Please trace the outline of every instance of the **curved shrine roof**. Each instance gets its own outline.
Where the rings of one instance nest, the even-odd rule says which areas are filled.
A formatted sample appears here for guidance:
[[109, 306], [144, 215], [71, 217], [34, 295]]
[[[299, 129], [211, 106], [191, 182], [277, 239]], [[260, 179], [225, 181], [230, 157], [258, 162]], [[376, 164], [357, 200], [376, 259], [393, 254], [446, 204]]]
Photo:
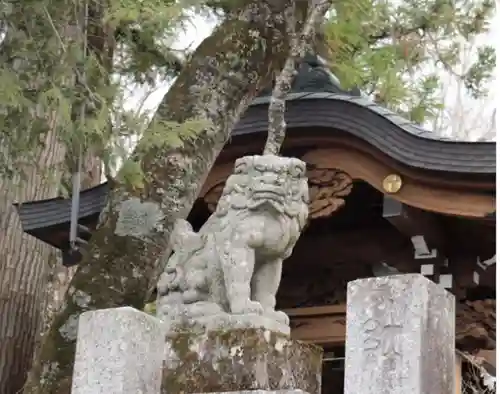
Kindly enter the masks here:
[[[294, 129], [320, 130], [324, 133], [344, 132], [363, 140], [402, 164], [419, 169], [459, 174], [495, 176], [496, 172], [496, 155], [495, 142], [467, 142], [444, 139], [387, 109], [380, 106], [363, 96], [359, 89], [348, 91], [342, 89], [338, 80], [329, 70], [326, 63], [318, 57], [308, 54], [301, 65], [291, 91], [287, 98], [286, 122], [290, 135], [294, 135]], [[17, 206], [25, 233], [38, 228], [53, 226], [69, 222], [71, 206], [70, 200], [59, 198], [48, 200], [22, 203]], [[233, 137], [267, 132], [268, 116], [267, 111], [271, 89], [266, 89], [257, 97], [237, 124], [232, 133]], [[99, 213], [104, 206], [108, 187], [105, 183], [93, 188], [83, 191], [80, 198], [80, 218]]]

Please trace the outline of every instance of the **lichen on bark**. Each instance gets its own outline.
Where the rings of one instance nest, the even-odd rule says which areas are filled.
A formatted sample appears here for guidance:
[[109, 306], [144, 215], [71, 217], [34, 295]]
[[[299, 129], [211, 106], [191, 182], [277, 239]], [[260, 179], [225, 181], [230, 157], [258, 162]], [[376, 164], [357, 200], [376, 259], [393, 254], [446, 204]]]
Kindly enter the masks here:
[[122, 202], [118, 210], [118, 217], [116, 222], [115, 233], [116, 235], [124, 237], [130, 236], [147, 241], [147, 237], [154, 231], [161, 231], [161, 221], [163, 220], [164, 216], [158, 204], [154, 202], [144, 201], [136, 197], [132, 197]]
[[[143, 187], [135, 188], [119, 183], [114, 184], [109, 194], [106, 211], [84, 254], [84, 258], [73, 278], [70, 286], [75, 291], [67, 294], [65, 306], [55, 319], [45, 339], [39, 356], [27, 382], [25, 393], [61, 394], [70, 392], [76, 340], [66, 335], [61, 335], [60, 328], [85, 311], [112, 307], [129, 306], [141, 309], [149, 298], [162, 269], [160, 256], [171, 253], [168, 242], [175, 220], [187, 216], [213, 163], [227, 141], [237, 120], [260, 90], [270, 83], [274, 74], [282, 68], [289, 52], [290, 40], [282, 14], [292, 1], [264, 2], [257, 0], [244, 0], [226, 18], [213, 34], [202, 42], [159, 106], [154, 120], [183, 124], [194, 121], [204, 126], [190, 138], [184, 138], [174, 149], [171, 144], [153, 143], [140, 146], [131, 159], [140, 164], [144, 177]], [[140, 237], [116, 231], [123, 202], [132, 199], [157, 204], [164, 218], [148, 233], [141, 232]], [[88, 303], [79, 303], [75, 297], [77, 290], [89, 296]], [[145, 137], [151, 136], [146, 130]]]

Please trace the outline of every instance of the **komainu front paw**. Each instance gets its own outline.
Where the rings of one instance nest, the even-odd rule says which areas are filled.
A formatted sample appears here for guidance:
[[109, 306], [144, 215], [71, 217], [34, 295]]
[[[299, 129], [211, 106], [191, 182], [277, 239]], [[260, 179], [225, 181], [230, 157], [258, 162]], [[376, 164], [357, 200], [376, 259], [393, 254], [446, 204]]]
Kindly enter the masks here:
[[245, 299], [239, 300], [231, 303], [231, 310], [232, 314], [263, 314], [263, 306], [258, 302]]

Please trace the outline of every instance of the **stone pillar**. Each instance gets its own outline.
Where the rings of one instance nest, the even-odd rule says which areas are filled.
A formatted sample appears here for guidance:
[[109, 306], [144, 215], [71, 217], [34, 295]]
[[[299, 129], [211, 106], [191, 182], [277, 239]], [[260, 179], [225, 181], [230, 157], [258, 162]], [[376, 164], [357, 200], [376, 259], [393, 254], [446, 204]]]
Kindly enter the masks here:
[[162, 364], [164, 355], [165, 341], [164, 328], [160, 321], [154, 317], [130, 307], [91, 311], [82, 314], [79, 321], [77, 342], [72, 387], [72, 394], [119, 394], [134, 393], [160, 394]]
[[310, 394], [320, 394], [321, 385], [322, 349], [316, 346], [293, 340], [287, 335], [262, 328], [244, 328], [240, 329], [225, 329], [207, 331], [194, 329], [189, 332], [172, 334], [167, 339], [166, 354], [163, 372], [162, 394], [184, 394], [226, 392], [248, 392], [258, 390], [270, 392], [301, 390]]
[[454, 394], [455, 342], [455, 300], [453, 295], [440, 286], [418, 274], [410, 274], [357, 280], [349, 283], [347, 291], [347, 326], [346, 335], [345, 394]]

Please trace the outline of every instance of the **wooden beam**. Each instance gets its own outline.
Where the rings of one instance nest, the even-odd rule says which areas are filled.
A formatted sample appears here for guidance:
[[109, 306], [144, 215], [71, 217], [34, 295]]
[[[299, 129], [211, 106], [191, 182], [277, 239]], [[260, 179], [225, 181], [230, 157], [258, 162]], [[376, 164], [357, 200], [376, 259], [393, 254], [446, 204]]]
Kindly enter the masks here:
[[[391, 223], [396, 228], [410, 239], [414, 237], [423, 236], [429, 249], [426, 254], [432, 254], [432, 248], [444, 249], [444, 239], [443, 232], [433, 213], [412, 207], [402, 203], [394, 199], [387, 195], [384, 195], [383, 206], [383, 217]], [[417, 250], [416, 253], [421, 255], [422, 258], [426, 258], [425, 254]]]
[[[367, 144], [367, 150], [361, 148], [355, 138], [345, 140], [334, 133], [336, 137], [316, 136], [307, 136], [288, 140], [286, 149], [297, 149], [297, 152], [303, 152], [305, 146], [323, 146], [324, 148], [311, 150], [301, 157], [303, 161], [321, 168], [336, 168], [350, 175], [353, 180], [363, 180], [384, 194], [382, 183], [387, 174], [398, 173], [403, 177], [404, 185], [395, 197], [406, 204], [423, 209], [444, 214], [466, 217], [482, 218], [495, 212], [496, 206], [495, 196], [491, 193], [485, 193], [485, 190], [494, 191], [495, 185], [494, 180], [478, 181], [471, 182], [463, 179], [455, 179], [446, 176], [431, 174], [421, 171], [414, 171], [407, 167], [402, 167], [396, 162]], [[225, 149], [218, 158], [218, 162], [210, 174], [200, 193], [201, 197], [217, 183], [226, 178], [231, 171], [235, 159], [250, 152], [261, 153], [263, 140], [255, 140], [251, 141], [252, 137], [243, 144], [230, 149]]]
[[324, 346], [343, 346], [345, 341], [345, 314], [346, 312], [345, 305], [334, 305], [330, 306], [325, 306], [289, 309], [284, 311], [289, 315], [291, 322], [291, 338]]
[[435, 282], [440, 284], [451, 291], [457, 290], [453, 279], [453, 275], [450, 271], [445, 250], [445, 233], [439, 221], [434, 213], [409, 206], [384, 194], [383, 209], [383, 217], [393, 225], [401, 233], [410, 239], [413, 245], [414, 251], [414, 259], [420, 266], [420, 273]]

